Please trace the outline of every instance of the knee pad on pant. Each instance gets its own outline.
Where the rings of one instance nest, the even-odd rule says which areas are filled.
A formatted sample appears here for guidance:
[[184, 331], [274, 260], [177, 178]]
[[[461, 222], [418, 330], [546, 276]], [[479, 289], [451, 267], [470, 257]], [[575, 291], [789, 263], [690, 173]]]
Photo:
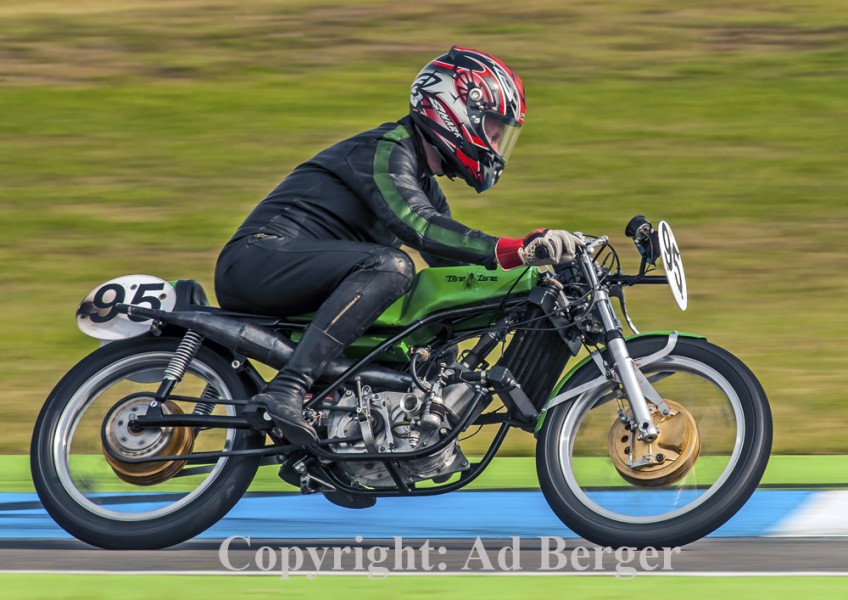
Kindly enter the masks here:
[[359, 265], [359, 271], [374, 271], [375, 278], [399, 296], [409, 291], [415, 272], [414, 264], [409, 256], [403, 251], [388, 246], [370, 252], [368, 259]]
[[321, 308], [315, 318], [314, 324], [323, 328], [338, 339], [348, 343], [363, 333], [388, 306], [410, 290], [414, 274], [414, 264], [406, 253], [389, 247], [369, 252], [369, 257], [359, 263], [358, 268], [346, 278], [333, 295]]

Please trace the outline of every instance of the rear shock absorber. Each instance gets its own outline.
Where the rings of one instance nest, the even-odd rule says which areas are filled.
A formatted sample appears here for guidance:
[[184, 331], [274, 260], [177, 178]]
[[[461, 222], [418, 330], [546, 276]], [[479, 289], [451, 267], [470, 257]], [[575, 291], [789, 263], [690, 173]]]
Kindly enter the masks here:
[[[209, 416], [214, 411], [216, 404], [215, 402], [199, 402], [196, 403], [192, 413], [193, 415]], [[210, 400], [214, 401], [219, 399], [219, 395], [213, 386], [207, 384], [201, 396], [201, 400]]]
[[188, 330], [179, 345], [169, 363], [165, 368], [163, 379], [156, 393], [157, 400], [164, 401], [174, 388], [183, 378], [191, 361], [194, 357], [199, 349], [203, 341], [203, 337], [195, 331]]

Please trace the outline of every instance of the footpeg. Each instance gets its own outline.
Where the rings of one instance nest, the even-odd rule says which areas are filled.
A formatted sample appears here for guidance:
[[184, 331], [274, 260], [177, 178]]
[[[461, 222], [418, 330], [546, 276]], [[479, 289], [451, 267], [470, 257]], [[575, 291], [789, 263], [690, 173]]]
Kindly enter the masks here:
[[241, 412], [241, 416], [245, 419], [252, 428], [259, 431], [269, 431], [273, 429], [275, 425], [265, 406], [258, 403], [250, 402], [244, 406]]

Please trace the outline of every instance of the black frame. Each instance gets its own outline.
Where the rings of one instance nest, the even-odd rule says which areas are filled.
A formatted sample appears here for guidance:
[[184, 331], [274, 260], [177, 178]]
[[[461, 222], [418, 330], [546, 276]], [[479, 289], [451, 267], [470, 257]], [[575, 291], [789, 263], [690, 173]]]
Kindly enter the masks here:
[[[322, 448], [339, 440], [322, 440], [318, 445], [307, 448], [306, 452], [318, 458], [336, 461], [381, 461], [393, 479], [396, 487], [383, 489], [365, 489], [353, 487], [338, 479], [333, 472], [324, 469], [323, 473], [339, 491], [354, 495], [375, 497], [392, 496], [436, 495], [460, 489], [478, 477], [493, 459], [511, 427], [528, 425], [513, 418], [507, 412], [496, 416], [491, 413], [480, 414], [470, 422], [480, 403], [492, 394], [479, 386], [475, 397], [468, 405], [456, 425], [448, 435], [432, 446], [399, 453], [338, 453]], [[398, 462], [430, 454], [445, 448], [470, 426], [501, 424], [482, 459], [460, 474], [460, 478], [452, 482], [419, 489], [403, 481], [397, 468]], [[467, 319], [492, 313], [495, 320], [502, 313], [521, 308], [529, 299], [525, 296], [501, 299], [475, 305], [438, 311], [416, 321], [376, 346], [306, 403], [304, 408], [314, 408], [373, 361], [378, 356], [418, 330], [435, 322], [446, 321], [450, 326]], [[174, 415], [163, 415], [157, 406], [136, 420], [136, 426], [147, 428], [169, 426], [184, 426], [218, 428], [253, 428], [244, 417], [205, 416], [188, 414]], [[185, 460], [189, 464], [208, 464], [210, 460], [229, 456], [260, 455], [265, 456], [284, 455], [302, 447], [294, 445], [273, 445], [253, 450], [206, 452], [145, 458], [131, 458], [116, 455], [105, 443], [103, 449], [117, 460], [133, 464], [177, 460]], [[274, 326], [279, 329], [301, 329], [302, 325], [277, 319]], [[204, 399], [168, 394], [162, 400], [200, 402]], [[242, 320], [268, 323], [269, 317], [238, 314]], [[216, 399], [217, 404], [246, 405], [248, 400]], [[218, 314], [227, 315], [225, 311], [214, 311]], [[211, 312], [207, 309], [196, 312]]]
[[[339, 491], [352, 495], [374, 497], [435, 495], [460, 489], [475, 479], [491, 462], [510, 428], [526, 426], [526, 422], [514, 419], [508, 412], [502, 414], [482, 413], [471, 423], [471, 418], [480, 402], [493, 394], [478, 386], [476, 397], [469, 403], [457, 424], [447, 436], [432, 446], [401, 453], [337, 453], [322, 448], [340, 440], [324, 440], [306, 450], [313, 457], [335, 461], [381, 461], [394, 481], [395, 488], [364, 489], [351, 486], [326, 469], [321, 471]], [[398, 462], [440, 451], [450, 444], [470, 425], [501, 424], [482, 459], [467, 470], [460, 472], [459, 480], [420, 489], [403, 481], [397, 466]], [[435, 322], [445, 321], [451, 326], [465, 319], [492, 313], [494, 321], [503, 313], [520, 308], [530, 302], [527, 295], [513, 298], [503, 298], [469, 306], [438, 311], [418, 320], [397, 332], [376, 346], [365, 356], [357, 361], [305, 404], [305, 409], [317, 408], [322, 400], [333, 394], [346, 382], [352, 379], [378, 356], [418, 330]], [[161, 410], [153, 409], [136, 421], [138, 427], [183, 426], [223, 428], [252, 428], [245, 418], [190, 415], [162, 415]], [[132, 459], [115, 455], [104, 442], [104, 449], [115, 458], [123, 462], [138, 463], [183, 460], [193, 464], [205, 464], [208, 459], [239, 455], [279, 456], [297, 450], [300, 446], [279, 444], [252, 450], [194, 453], [187, 455]], [[264, 316], [206, 310], [197, 311], [232, 316], [251, 322], [273, 323], [272, 327], [285, 330], [303, 329], [304, 325]], [[624, 287], [639, 284], [656, 284], [668, 282], [666, 276], [635, 275], [629, 276], [618, 273], [609, 276], [608, 283], [614, 286]], [[172, 395], [168, 389], [166, 400], [198, 402], [203, 399]], [[216, 400], [217, 404], [245, 405], [248, 400]], [[567, 347], [563, 341], [563, 350], [567, 352]], [[167, 314], [162, 319], [167, 323]]]

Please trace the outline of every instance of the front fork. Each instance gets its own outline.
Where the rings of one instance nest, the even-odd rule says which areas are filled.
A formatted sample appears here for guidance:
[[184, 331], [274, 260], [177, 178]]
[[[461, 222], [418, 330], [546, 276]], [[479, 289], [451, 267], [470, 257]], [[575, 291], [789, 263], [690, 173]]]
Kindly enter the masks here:
[[606, 344], [610, 354], [614, 370], [626, 394], [635, 422], [638, 437], [648, 443], [653, 442], [659, 433], [650, 415], [647, 402], [637, 375], [638, 370], [629, 354], [624, 339], [621, 325], [615, 315], [607, 290], [601, 287], [591, 258], [587, 252], [581, 255], [581, 266], [587, 281], [591, 284], [606, 336]]

